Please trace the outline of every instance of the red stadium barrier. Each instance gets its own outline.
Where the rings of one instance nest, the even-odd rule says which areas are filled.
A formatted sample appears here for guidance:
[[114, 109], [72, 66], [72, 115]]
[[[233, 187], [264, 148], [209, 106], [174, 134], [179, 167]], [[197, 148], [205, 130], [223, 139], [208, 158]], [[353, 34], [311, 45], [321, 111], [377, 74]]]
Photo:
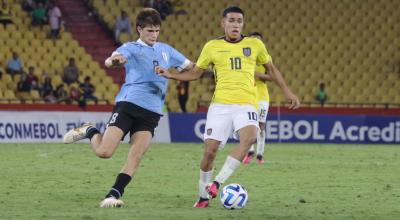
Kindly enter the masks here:
[[86, 107], [82, 108], [75, 104], [0, 104], [0, 111], [79, 111], [100, 112], [111, 112], [113, 107], [112, 105], [87, 105]]
[[[292, 113], [295, 114], [303, 113], [306, 114], [323, 114], [340, 115], [344, 114], [365, 115], [376, 115], [393, 116], [400, 115], [400, 108], [389, 109], [377, 108], [360, 108], [330, 107], [303, 107], [295, 110], [291, 110], [286, 107], [271, 107], [269, 111], [271, 113], [279, 113], [277, 112], [288, 114]], [[113, 107], [112, 105], [88, 105], [84, 108], [80, 107], [75, 104], [67, 105], [69, 104], [0, 104], [0, 111], [78, 111], [101, 112], [111, 112]], [[208, 110], [205, 108], [200, 110], [200, 112], [204, 112]]]

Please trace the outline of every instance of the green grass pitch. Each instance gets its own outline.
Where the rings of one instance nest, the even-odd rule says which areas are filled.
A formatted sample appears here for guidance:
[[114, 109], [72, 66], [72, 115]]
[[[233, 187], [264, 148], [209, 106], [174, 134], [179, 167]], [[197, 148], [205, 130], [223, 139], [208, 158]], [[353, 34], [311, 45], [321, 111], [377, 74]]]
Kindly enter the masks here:
[[[197, 189], [199, 169], [198, 165], [202, 154], [202, 144], [153, 144], [145, 156], [133, 181], [126, 189], [123, 200], [127, 206], [120, 209], [101, 209], [97, 206], [112, 184], [125, 159], [128, 145], [121, 145], [113, 158], [107, 160], [96, 158], [87, 144], [0, 144], [0, 219], [169, 219], [216, 219], [336, 219], [400, 219], [400, 147], [393, 145], [334, 145], [280, 144], [268, 145], [266, 153], [267, 162], [263, 167], [253, 163], [247, 166], [241, 166], [227, 183], [236, 182], [245, 186], [249, 194], [249, 202], [243, 210], [227, 210], [222, 207], [218, 199], [212, 201], [210, 208], [201, 210], [192, 208], [197, 196]], [[227, 154], [231, 151], [233, 145], [228, 145], [224, 150], [219, 152], [216, 162], [216, 169], [219, 170]]]

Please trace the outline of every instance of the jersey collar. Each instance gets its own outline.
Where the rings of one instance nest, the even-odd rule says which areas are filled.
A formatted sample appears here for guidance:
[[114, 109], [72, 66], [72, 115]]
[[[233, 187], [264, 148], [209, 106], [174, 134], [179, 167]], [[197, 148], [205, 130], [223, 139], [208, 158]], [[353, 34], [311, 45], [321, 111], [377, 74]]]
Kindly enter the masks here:
[[223, 36], [223, 38], [226, 42], [231, 43], [238, 43], [242, 41], [245, 37], [244, 35], [241, 35], [241, 39], [238, 41], [233, 42], [229, 40], [228, 40], [226, 36]]
[[149, 47], [154, 48], [154, 46], [156, 43], [152, 46], [151, 46], [147, 44], [139, 38], [136, 42], [144, 46], [145, 46]]

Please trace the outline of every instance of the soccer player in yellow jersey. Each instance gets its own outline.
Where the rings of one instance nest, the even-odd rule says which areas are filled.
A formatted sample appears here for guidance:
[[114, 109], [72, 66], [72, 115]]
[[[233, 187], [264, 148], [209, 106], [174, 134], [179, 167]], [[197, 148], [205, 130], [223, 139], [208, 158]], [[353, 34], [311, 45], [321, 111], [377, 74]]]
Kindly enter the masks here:
[[[255, 82], [257, 92], [258, 108], [258, 116], [259, 126], [260, 130], [257, 136], [257, 156], [256, 154], [257, 163], [261, 165], [264, 163], [263, 154], [264, 156], [265, 142], [265, 132], [266, 120], [268, 112], [269, 106], [269, 98], [270, 100], [268, 89], [266, 82], [267, 80], [270, 81], [272, 80], [268, 74], [266, 74], [265, 68], [261, 65], [257, 65], [255, 71], [256, 73]], [[243, 160], [243, 164], [249, 164], [254, 156], [254, 145], [252, 145], [249, 151]], [[249, 36], [262, 40], [263, 37], [261, 33], [257, 32], [253, 32]]]
[[[208, 111], [204, 137], [205, 146], [203, 157], [200, 164], [199, 199], [193, 207], [200, 208], [208, 207], [209, 199], [217, 196], [219, 187], [227, 180], [240, 165], [242, 160], [247, 153], [251, 145], [256, 141], [258, 130], [258, 123], [256, 106], [255, 71], [256, 64], [263, 65], [282, 89], [290, 103], [290, 108], [298, 108], [300, 104], [297, 96], [293, 94], [287, 86], [281, 74], [273, 64], [271, 58], [262, 42], [258, 39], [241, 35], [244, 23], [244, 13], [239, 7], [229, 7], [224, 10], [221, 24], [225, 32], [225, 36], [208, 42], [204, 46], [196, 64], [187, 70], [177, 74], [160, 67], [155, 68], [158, 74], [168, 78], [184, 81], [196, 80], [201, 77], [210, 64], [214, 65], [216, 82], [216, 87], [212, 101]], [[223, 147], [232, 131], [239, 137], [239, 143], [229, 155], [217, 176], [212, 182], [214, 162], [219, 146]]]

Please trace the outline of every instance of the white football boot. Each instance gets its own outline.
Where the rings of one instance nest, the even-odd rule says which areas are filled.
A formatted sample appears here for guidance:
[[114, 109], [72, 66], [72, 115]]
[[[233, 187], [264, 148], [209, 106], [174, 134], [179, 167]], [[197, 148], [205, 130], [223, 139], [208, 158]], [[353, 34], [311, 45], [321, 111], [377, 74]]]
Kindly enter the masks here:
[[110, 198], [106, 198], [100, 203], [100, 207], [103, 208], [121, 208], [124, 204], [125, 203], [121, 200], [117, 199], [113, 197], [108, 197]]
[[94, 126], [90, 123], [86, 123], [78, 127], [70, 130], [64, 135], [63, 139], [63, 143], [67, 144], [76, 142], [78, 141], [86, 138], [86, 132], [89, 127]]

